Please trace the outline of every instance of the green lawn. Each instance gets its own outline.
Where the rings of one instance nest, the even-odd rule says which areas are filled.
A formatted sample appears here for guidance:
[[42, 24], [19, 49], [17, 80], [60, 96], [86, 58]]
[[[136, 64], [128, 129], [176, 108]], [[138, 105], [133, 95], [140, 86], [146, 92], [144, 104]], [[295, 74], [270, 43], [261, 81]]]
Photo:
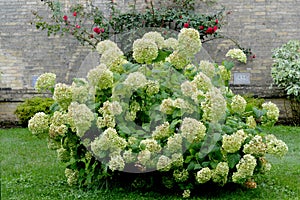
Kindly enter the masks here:
[[[56, 161], [56, 152], [47, 149], [46, 140], [39, 139], [34, 136], [26, 129], [0, 129], [0, 148], [1, 170], [1, 200], [12, 199], [22, 200], [59, 199], [67, 200], [80, 199], [102, 199], [123, 200], [133, 199], [137, 200], [144, 199], [167, 199], [165, 200], [181, 199], [180, 195], [171, 193], [163, 194], [152, 192], [130, 191], [121, 188], [117, 188], [106, 191], [100, 190], [86, 192], [74, 187], [69, 187], [66, 182], [64, 175], [64, 166]], [[267, 131], [275, 134], [278, 138], [284, 140], [289, 147], [289, 153], [282, 159], [271, 157], [269, 159], [272, 164], [272, 171], [259, 180], [257, 189], [246, 189], [242, 187], [232, 186], [227, 186], [224, 188], [215, 188], [199, 191], [195, 194], [193, 199], [226, 199], [230, 200], [249, 199], [272, 199], [287, 200], [300, 199], [300, 127], [277, 126]]]

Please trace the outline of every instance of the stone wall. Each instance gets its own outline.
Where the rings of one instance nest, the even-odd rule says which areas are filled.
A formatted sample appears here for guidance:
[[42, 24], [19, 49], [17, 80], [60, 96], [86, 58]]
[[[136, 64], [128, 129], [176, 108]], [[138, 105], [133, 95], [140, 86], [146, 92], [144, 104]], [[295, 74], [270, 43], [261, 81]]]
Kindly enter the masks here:
[[[47, 10], [40, 0], [0, 0], [0, 19], [1, 23], [0, 30], [0, 71], [3, 73], [0, 81], [0, 88], [11, 89], [11, 93], [16, 93], [10, 101], [3, 100], [3, 90], [0, 94], [0, 121], [9, 118], [7, 112], [9, 102], [15, 102], [15, 105], [19, 102], [23, 101], [26, 95], [22, 99], [16, 100], [18, 91], [23, 90], [24, 94], [33, 89], [33, 85], [37, 77], [44, 72], [52, 72], [58, 74], [58, 82], [69, 82], [78, 74], [78, 70], [83, 67], [83, 62], [92, 49], [82, 46], [70, 36], [52, 36], [48, 37], [46, 31], [36, 30], [34, 25], [30, 23], [33, 18], [31, 11], [38, 11], [46, 14]], [[282, 96], [282, 91], [268, 88], [272, 82], [270, 74], [270, 70], [272, 63], [272, 49], [280, 46], [291, 39], [300, 39], [300, 23], [298, 23], [300, 16], [300, 5], [298, 1], [292, 0], [250, 0], [246, 1], [238, 0], [218, 0], [218, 4], [211, 7], [209, 7], [202, 3], [197, 4], [198, 9], [202, 12], [213, 13], [221, 9], [220, 5], [225, 6], [227, 12], [231, 13], [224, 18], [225, 24], [220, 31], [224, 34], [232, 38], [240, 43], [242, 47], [251, 48], [256, 57], [255, 59], [250, 59], [247, 64], [241, 64], [233, 69], [233, 73], [243, 73], [247, 75], [240, 76], [249, 79], [250, 84], [236, 85], [236, 80], [232, 80], [233, 89], [239, 93], [252, 93], [265, 98]], [[232, 41], [223, 39], [208, 42], [203, 45], [213, 59], [217, 62], [221, 62], [226, 52], [231, 48], [236, 47]], [[119, 4], [121, 8], [125, 8], [127, 4], [132, 4], [135, 0], [116, 0]], [[105, 5], [108, 1], [102, 0], [96, 0], [95, 3], [103, 9], [108, 14]], [[149, 5], [150, 0], [139, 0], [138, 3], [139, 8], [144, 8], [147, 4]], [[62, 0], [63, 3], [76, 2], [80, 0]], [[155, 1], [155, 5], [159, 6], [163, 1]], [[12, 114], [11, 119], [15, 119]]]

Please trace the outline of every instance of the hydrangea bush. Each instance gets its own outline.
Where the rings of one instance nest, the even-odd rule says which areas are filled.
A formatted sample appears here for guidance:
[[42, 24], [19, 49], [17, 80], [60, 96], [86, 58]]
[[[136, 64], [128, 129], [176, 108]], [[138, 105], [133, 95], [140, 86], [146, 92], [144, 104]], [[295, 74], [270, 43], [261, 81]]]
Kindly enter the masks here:
[[[229, 61], [219, 65], [205, 61], [193, 63], [194, 56], [201, 48], [199, 32], [191, 28], [183, 28], [177, 38], [165, 39], [157, 32], [149, 32], [133, 43], [133, 56], [135, 63], [129, 62], [117, 45], [108, 40], [99, 42], [97, 49], [101, 56], [101, 64], [88, 72], [86, 79], [77, 79], [70, 85], [59, 83], [55, 85], [47, 84], [37, 84], [38, 89], [54, 88], [53, 98], [56, 102], [53, 106], [53, 114], [38, 113], [29, 121], [29, 129], [35, 135], [48, 134], [48, 147], [57, 151], [58, 159], [66, 164], [65, 174], [69, 184], [84, 186], [99, 185], [108, 180], [121, 181], [121, 176], [127, 176], [126, 183], [138, 188], [164, 187], [168, 189], [181, 189], [184, 197], [189, 197], [193, 189], [202, 184], [212, 183], [221, 186], [231, 182], [251, 186], [255, 185], [256, 177], [270, 170], [271, 165], [266, 158], [267, 153], [282, 157], [288, 150], [287, 145], [273, 135], [264, 133], [260, 126], [272, 126], [278, 119], [279, 111], [275, 104], [268, 102], [262, 105], [263, 109], [248, 106], [244, 98], [233, 93], [228, 86], [232, 65]], [[231, 53], [230, 57], [245, 62], [241, 53]], [[138, 174], [143, 173], [143, 180]], [[52, 79], [44, 77], [44, 80]]]

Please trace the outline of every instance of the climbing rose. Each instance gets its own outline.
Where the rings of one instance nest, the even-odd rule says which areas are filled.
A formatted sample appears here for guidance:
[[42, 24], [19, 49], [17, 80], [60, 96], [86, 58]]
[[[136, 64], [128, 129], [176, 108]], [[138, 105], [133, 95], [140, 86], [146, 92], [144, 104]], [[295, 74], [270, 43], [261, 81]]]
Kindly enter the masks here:
[[93, 30], [95, 33], [100, 34], [101, 31], [99, 27], [95, 27]]
[[77, 12], [75, 10], [73, 13], [74, 18], [75, 17], [77, 16]]
[[184, 28], [188, 28], [189, 27], [189, 23], [184, 23]]
[[207, 34], [211, 34], [215, 31], [214, 30], [212, 27], [208, 27], [208, 29], [206, 31]]
[[65, 21], [69, 20], [68, 19], [68, 18], [65, 14], [63, 17], [64, 22]]
[[204, 26], [199, 26], [199, 29], [202, 30], [204, 29]]
[[219, 22], [217, 18], [215, 21], [216, 24], [219, 24], [217, 23]]

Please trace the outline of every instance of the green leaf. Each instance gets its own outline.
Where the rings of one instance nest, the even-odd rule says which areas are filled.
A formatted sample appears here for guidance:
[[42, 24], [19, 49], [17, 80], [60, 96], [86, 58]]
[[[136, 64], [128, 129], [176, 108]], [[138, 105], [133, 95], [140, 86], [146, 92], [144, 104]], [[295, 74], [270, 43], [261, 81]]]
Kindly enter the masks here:
[[195, 164], [192, 160], [192, 163], [191, 161], [187, 168], [188, 171], [190, 171], [194, 169], [195, 168]]
[[231, 70], [234, 66], [234, 63], [229, 61], [223, 61], [222, 64], [227, 70]]
[[233, 154], [229, 154], [227, 155], [228, 163], [229, 168], [233, 169], [238, 162], [240, 161], [241, 157], [239, 153], [235, 153]]
[[195, 170], [201, 169], [203, 167], [199, 164], [195, 164], [194, 169]]

